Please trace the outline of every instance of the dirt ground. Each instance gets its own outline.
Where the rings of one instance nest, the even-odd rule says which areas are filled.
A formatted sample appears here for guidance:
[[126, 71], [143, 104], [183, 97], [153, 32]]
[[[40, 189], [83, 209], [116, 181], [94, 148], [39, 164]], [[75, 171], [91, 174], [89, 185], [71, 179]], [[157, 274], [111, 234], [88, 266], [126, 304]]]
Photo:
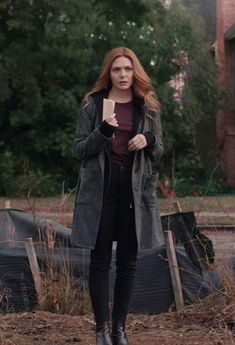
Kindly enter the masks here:
[[[129, 315], [126, 328], [130, 343], [130, 345], [235, 345], [235, 301], [225, 305], [219, 303], [219, 298], [205, 303], [200, 306], [187, 306], [182, 313], [170, 312], [157, 315]], [[93, 316], [89, 314], [81, 316], [74, 316], [54, 314], [47, 312], [38, 311], [33, 313], [7, 314], [0, 314], [0, 345], [95, 345], [95, 326]], [[66, 223], [64, 209], [61, 212], [62, 223]], [[68, 224], [71, 220], [71, 210], [68, 208], [68, 219], [66, 218]], [[221, 251], [221, 242], [217, 246]], [[231, 243], [234, 243], [234, 239], [230, 239]], [[58, 212], [56, 212], [56, 217], [58, 216]]]
[[[230, 345], [235, 344], [235, 304], [217, 306], [187, 307], [182, 313], [170, 312], [158, 315], [129, 315], [127, 322], [127, 332], [129, 339], [131, 345], [219, 345]], [[87, 345], [95, 345], [94, 321], [92, 315], [77, 316], [61, 315], [38, 311], [34, 313], [10, 314], [0, 316], [0, 345], [74, 345], [78, 344]]]

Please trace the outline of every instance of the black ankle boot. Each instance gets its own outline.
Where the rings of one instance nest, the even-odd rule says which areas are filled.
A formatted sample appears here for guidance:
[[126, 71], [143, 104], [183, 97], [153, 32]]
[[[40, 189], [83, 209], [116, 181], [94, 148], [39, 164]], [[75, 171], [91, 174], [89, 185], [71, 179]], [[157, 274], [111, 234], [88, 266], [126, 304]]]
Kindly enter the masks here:
[[112, 339], [113, 345], [129, 345], [128, 339], [126, 334], [125, 333], [125, 329], [123, 323], [113, 321], [112, 335]]
[[104, 322], [103, 324], [97, 326], [96, 329], [96, 345], [112, 345], [112, 342], [110, 334], [110, 330], [108, 322]]

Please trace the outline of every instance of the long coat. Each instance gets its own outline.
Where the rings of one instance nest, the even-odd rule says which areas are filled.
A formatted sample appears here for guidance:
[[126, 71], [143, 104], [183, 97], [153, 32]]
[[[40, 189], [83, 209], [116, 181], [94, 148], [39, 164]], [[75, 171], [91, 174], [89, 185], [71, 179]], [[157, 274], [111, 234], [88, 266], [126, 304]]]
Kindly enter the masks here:
[[[102, 108], [103, 98], [108, 96], [106, 90], [90, 95], [87, 104], [83, 102], [79, 112], [78, 119], [75, 142], [75, 150], [78, 157], [82, 162], [78, 179], [77, 191], [74, 210], [71, 241], [74, 246], [94, 249], [100, 222], [103, 198], [105, 162], [109, 151], [110, 144], [112, 139], [106, 137], [100, 132], [99, 127], [102, 121]], [[153, 248], [164, 243], [158, 201], [156, 195], [156, 186], [157, 174], [153, 173], [151, 161], [158, 159], [163, 152], [161, 122], [159, 114], [154, 114], [146, 108], [138, 98], [134, 98], [134, 118], [138, 120], [136, 127], [136, 133], [144, 133], [151, 132], [155, 138], [154, 143], [144, 149], [134, 152], [132, 171], [132, 188], [134, 204], [135, 226], [138, 245], [138, 249]]]

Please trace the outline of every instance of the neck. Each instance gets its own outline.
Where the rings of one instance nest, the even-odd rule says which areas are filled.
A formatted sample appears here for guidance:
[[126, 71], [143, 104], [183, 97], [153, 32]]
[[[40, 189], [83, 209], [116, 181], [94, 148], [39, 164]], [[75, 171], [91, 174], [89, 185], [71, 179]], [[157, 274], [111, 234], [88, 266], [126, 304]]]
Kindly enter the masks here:
[[131, 88], [127, 90], [121, 90], [114, 88], [112, 88], [109, 93], [109, 98], [116, 102], [123, 103], [130, 102], [133, 98], [133, 96]]

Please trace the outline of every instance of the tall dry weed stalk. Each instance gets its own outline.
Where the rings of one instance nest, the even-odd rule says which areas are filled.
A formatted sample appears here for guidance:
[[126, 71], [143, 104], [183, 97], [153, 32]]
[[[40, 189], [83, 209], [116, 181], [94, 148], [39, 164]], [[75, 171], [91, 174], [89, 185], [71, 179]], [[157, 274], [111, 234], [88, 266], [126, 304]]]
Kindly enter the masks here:
[[[36, 243], [44, 252], [44, 260], [41, 274], [42, 280], [42, 297], [38, 304], [38, 308], [41, 310], [64, 314], [77, 315], [86, 313], [91, 310], [89, 295], [87, 289], [84, 285], [85, 280], [81, 277], [79, 282], [74, 273], [69, 260], [69, 248], [66, 248], [65, 243], [58, 244], [58, 246], [54, 248], [55, 240], [55, 232], [48, 221], [46, 232], [41, 228], [36, 219], [36, 199], [33, 195], [31, 186], [30, 185], [31, 181], [28, 177], [28, 170], [25, 166], [24, 174], [23, 193], [34, 219], [38, 242]], [[53, 205], [53, 209], [50, 210], [51, 213], [56, 212], [57, 216], [57, 221], [62, 221], [66, 205], [74, 190], [75, 189], [65, 192], [63, 184], [62, 189], [61, 197], [58, 201], [57, 206]], [[60, 260], [56, 260], [56, 256], [60, 255]]]
[[228, 304], [229, 303], [233, 303], [235, 308], [235, 275], [231, 266], [227, 263], [223, 265], [222, 269], [218, 270], [220, 271], [218, 272], [221, 280], [225, 295], [226, 295]]
[[[39, 309], [56, 313], [74, 315], [79, 315], [87, 313], [91, 311], [89, 296], [86, 287], [80, 282], [84, 282], [82, 276], [79, 282], [74, 273], [70, 263], [69, 256], [63, 248], [61, 247], [50, 249], [45, 247], [45, 256], [44, 271], [42, 275], [43, 295], [42, 299], [39, 303]], [[58, 255], [58, 250], [61, 259], [56, 264], [55, 256]]]

